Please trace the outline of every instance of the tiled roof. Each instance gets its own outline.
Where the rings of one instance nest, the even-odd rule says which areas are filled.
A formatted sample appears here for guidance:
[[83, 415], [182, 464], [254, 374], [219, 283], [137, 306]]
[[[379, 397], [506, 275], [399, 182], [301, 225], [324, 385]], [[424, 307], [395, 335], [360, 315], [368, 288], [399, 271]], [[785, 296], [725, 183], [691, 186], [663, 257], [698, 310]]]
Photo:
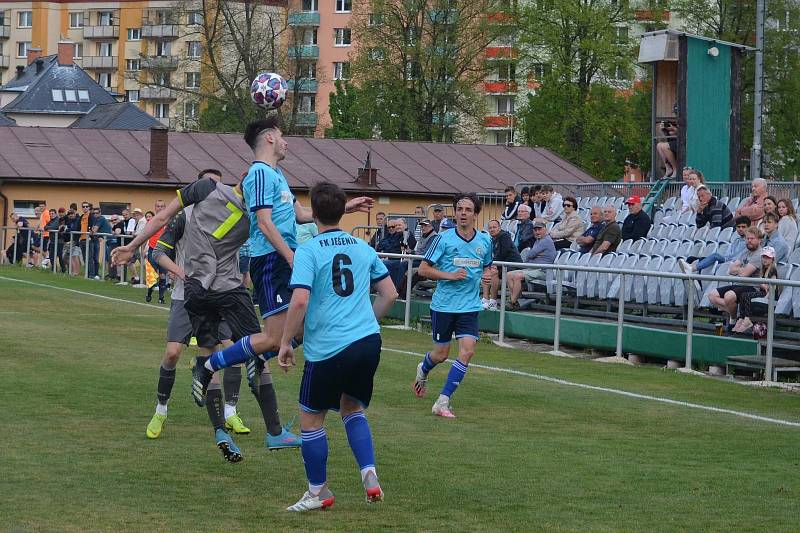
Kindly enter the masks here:
[[13, 126], [17, 124], [14, 120], [7, 117], [2, 113], [0, 113], [0, 126]]
[[81, 117], [68, 127], [73, 128], [82, 128], [125, 130], [147, 130], [154, 125], [158, 125], [159, 121], [134, 104], [127, 102], [116, 102], [96, 106], [91, 112]]
[[[320, 180], [330, 180], [351, 191], [371, 189], [355, 182], [357, 171], [371, 150], [372, 167], [378, 169], [377, 186], [373, 189], [385, 193], [432, 195], [451, 195], [456, 191], [502, 191], [505, 185], [524, 181], [560, 183], [595, 182], [590, 175], [545, 149], [525, 147], [301, 138], [289, 137], [289, 156], [280, 164], [291, 188], [307, 189]], [[192, 133], [169, 132], [168, 179], [148, 177], [150, 133], [146, 131], [16, 127], [0, 127], [0, 179], [156, 185], [174, 186], [192, 181], [201, 169], [212, 167], [221, 169], [228, 182], [234, 182], [250, 164], [253, 155], [240, 134]]]

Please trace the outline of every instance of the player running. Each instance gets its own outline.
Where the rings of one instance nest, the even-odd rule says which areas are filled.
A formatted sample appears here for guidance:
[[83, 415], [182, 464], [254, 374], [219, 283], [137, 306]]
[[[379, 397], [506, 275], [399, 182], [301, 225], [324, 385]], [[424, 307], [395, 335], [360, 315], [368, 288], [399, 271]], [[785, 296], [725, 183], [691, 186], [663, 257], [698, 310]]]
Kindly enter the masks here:
[[[369, 245], [339, 229], [338, 225], [345, 211], [346, 195], [337, 185], [327, 182], [316, 184], [310, 191], [312, 209], [320, 234], [296, 249], [290, 286], [293, 290], [280, 345], [279, 364], [286, 371], [295, 364], [292, 340], [304, 327], [304, 351], [305, 363], [299, 396], [302, 443], [301, 447], [309, 488], [297, 503], [287, 508], [288, 511], [306, 511], [333, 506], [334, 496], [327, 484], [326, 469], [328, 450], [327, 436], [323, 425], [328, 409], [339, 410], [352, 452], [359, 466], [368, 502], [382, 501], [383, 494], [377, 478], [372, 437], [364, 411], [371, 401], [374, 375], [380, 360], [381, 339], [378, 321], [394, 303], [397, 293], [384, 264]], [[370, 299], [370, 288], [375, 285], [378, 295], [373, 305]]]
[[[260, 325], [249, 292], [243, 287], [238, 265], [238, 251], [249, 235], [249, 220], [244, 214], [245, 207], [240, 184], [233, 188], [210, 176], [197, 181], [178, 191], [177, 197], [163, 210], [154, 216], [139, 235], [127, 245], [114, 250], [112, 257], [115, 264], [123, 264], [132, 255], [133, 250], [182, 208], [194, 206], [184, 232], [186, 265], [186, 279], [184, 285], [184, 307], [190, 316], [193, 331], [205, 330], [218, 339], [220, 323], [224, 320], [230, 329], [232, 341], [260, 332]], [[266, 444], [269, 449], [299, 446], [299, 438], [281, 426], [274, 387], [270, 380], [259, 387], [258, 400], [267, 429]], [[194, 395], [196, 403], [202, 406], [206, 400], [205, 389], [202, 396]]]
[[474, 230], [476, 215], [480, 213], [482, 202], [474, 193], [458, 194], [454, 200], [456, 228], [443, 232], [435, 238], [419, 267], [419, 276], [438, 281], [430, 307], [434, 346], [417, 368], [413, 389], [417, 397], [425, 396], [428, 373], [437, 365], [447, 359], [453, 333], [458, 341], [459, 355], [452, 365], [441, 393], [432, 408], [432, 413], [445, 418], [455, 418], [450, 405], [450, 398], [465, 376], [479, 336], [478, 313], [482, 308], [479, 291], [481, 280], [487, 282], [491, 279], [492, 247], [491, 238], [485, 233]]

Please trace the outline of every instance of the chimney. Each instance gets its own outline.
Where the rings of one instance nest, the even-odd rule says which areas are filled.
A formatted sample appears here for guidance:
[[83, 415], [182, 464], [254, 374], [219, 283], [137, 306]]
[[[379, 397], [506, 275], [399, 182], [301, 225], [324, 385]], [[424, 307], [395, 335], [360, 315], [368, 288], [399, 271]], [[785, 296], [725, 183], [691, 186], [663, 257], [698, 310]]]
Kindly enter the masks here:
[[71, 41], [66, 40], [58, 41], [58, 64], [64, 66], [73, 65], [74, 61], [73, 60], [75, 49], [75, 43]]
[[35, 60], [34, 64], [35, 64], [36, 73], [37, 75], [41, 73], [43, 69], [44, 61], [44, 60], [40, 58]]
[[42, 50], [38, 48], [29, 48], [27, 54], [27, 65], [31, 65], [35, 60], [41, 57]]
[[363, 186], [374, 187], [377, 185], [377, 179], [378, 169], [373, 168], [371, 164], [371, 150], [368, 150], [366, 159], [363, 168], [359, 168], [355, 182]]
[[167, 179], [168, 175], [167, 165], [168, 163], [168, 128], [161, 125], [155, 125], [150, 127], [150, 168], [147, 174], [151, 177], [157, 179]]
[[16, 78], [19, 79], [23, 77], [24, 73], [25, 67], [21, 65], [18, 65], [16, 68]]

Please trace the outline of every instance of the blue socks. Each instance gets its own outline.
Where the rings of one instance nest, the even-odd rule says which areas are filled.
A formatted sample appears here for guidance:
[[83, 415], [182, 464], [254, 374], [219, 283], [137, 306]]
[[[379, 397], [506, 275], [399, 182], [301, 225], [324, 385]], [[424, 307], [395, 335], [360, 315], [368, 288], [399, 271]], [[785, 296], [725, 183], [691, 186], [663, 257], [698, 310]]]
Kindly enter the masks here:
[[[278, 356], [279, 352], [277, 351], [268, 351], [260, 355], [260, 358], [265, 361], [268, 361], [273, 358]], [[296, 349], [300, 345], [295, 338], [292, 338], [292, 347]]]
[[430, 352], [427, 352], [424, 358], [422, 365], [422, 371], [427, 374], [438, 364], [432, 361], [430, 356]]
[[326, 482], [326, 468], [328, 452], [328, 444], [326, 432], [324, 428], [309, 431], [301, 430], [301, 450], [309, 486], [312, 493], [319, 493], [319, 491]]
[[373, 443], [369, 425], [367, 420], [363, 411], [359, 411], [342, 418], [346, 431], [349, 443], [354, 456], [362, 472], [368, 468], [374, 469], [375, 463]]
[[220, 352], [215, 353], [209, 357], [207, 364], [211, 367], [210, 370], [214, 371], [245, 362], [255, 356], [255, 353], [250, 342], [250, 336], [245, 336], [231, 346]]
[[443, 388], [441, 394], [450, 398], [460, 383], [463, 381], [469, 366], [456, 359], [452, 364], [451, 368], [448, 374], [447, 379]]

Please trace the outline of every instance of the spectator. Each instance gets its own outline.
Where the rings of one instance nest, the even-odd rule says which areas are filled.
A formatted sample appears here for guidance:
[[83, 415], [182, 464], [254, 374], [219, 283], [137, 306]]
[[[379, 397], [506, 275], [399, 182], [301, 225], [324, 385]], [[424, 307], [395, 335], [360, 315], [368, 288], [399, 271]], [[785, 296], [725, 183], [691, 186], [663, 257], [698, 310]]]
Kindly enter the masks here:
[[[730, 265], [729, 275], [745, 278], [753, 276], [761, 267], [761, 232], [756, 226], [749, 226], [745, 233], [745, 249], [737, 259]], [[728, 314], [728, 330], [732, 330], [735, 320], [738, 300], [740, 295], [752, 290], [753, 286], [733, 284], [719, 287], [709, 293], [709, 301], [721, 311]]]
[[586, 228], [585, 224], [581, 219], [577, 211], [577, 200], [573, 197], [569, 196], [564, 198], [563, 203], [564, 218], [552, 227], [549, 233], [552, 238], [557, 249], [569, 248], [578, 237], [580, 237]]
[[638, 195], [633, 195], [627, 199], [626, 203], [629, 208], [629, 213], [622, 224], [621, 235], [622, 240], [631, 239], [635, 241], [646, 237], [652, 226], [652, 222], [648, 214], [642, 210], [641, 199]]
[[795, 248], [798, 237], [798, 222], [792, 201], [788, 199], [782, 199], [778, 201], [779, 227], [779, 231], [789, 246], [790, 253]]
[[48, 249], [50, 260], [59, 267], [61, 273], [66, 272], [66, 265], [62, 256], [64, 248], [64, 242], [60, 234], [61, 227], [64, 221], [66, 210], [61, 207], [57, 213], [55, 209], [48, 210], [50, 217], [45, 229], [48, 229], [49, 239]]
[[402, 254], [402, 233], [397, 231], [397, 223], [393, 220], [389, 220], [387, 224], [387, 232], [383, 239], [378, 244], [376, 251], [380, 253], [385, 253]]
[[386, 223], [386, 214], [383, 212], [378, 212], [376, 215], [376, 225], [378, 228], [369, 241], [369, 245], [375, 249], [388, 232], [388, 229]]
[[425, 219], [425, 212], [423, 206], [415, 206], [414, 233], [414, 237], [417, 242], [420, 240], [422, 229], [420, 225], [421, 220]]
[[591, 252], [596, 239], [604, 227], [602, 208], [598, 207], [592, 207], [590, 213], [590, 220], [591, 224], [576, 241], [579, 244], [581, 253], [586, 253]]
[[78, 241], [81, 256], [84, 260], [88, 257], [88, 265], [86, 265], [88, 276], [93, 278], [97, 275], [92, 242], [93, 237], [91, 236], [96, 230], [97, 221], [92, 209], [92, 204], [84, 201], [81, 205], [82, 213], [80, 220], [80, 233]]
[[544, 211], [545, 202], [543, 200], [542, 185], [536, 185], [530, 188], [530, 195], [529, 204], [532, 209], [532, 218], [540, 217]]
[[748, 216], [753, 224], [761, 220], [764, 214], [764, 202], [768, 195], [767, 186], [767, 181], [763, 178], [757, 178], [752, 181], [751, 187], [752, 195], [741, 203], [735, 212], [735, 216]]
[[700, 273], [705, 269], [715, 264], [720, 263], [730, 262], [738, 258], [745, 249], [746, 237], [746, 231], [750, 226], [750, 221], [748, 217], [744, 216], [740, 216], [735, 219], [735, 226], [736, 232], [735, 237], [730, 243], [727, 254], [724, 256], [718, 253], [714, 253], [706, 257], [700, 258], [691, 256], [686, 259], [688, 260], [678, 259], [679, 266], [683, 272], [688, 274], [696, 272]]
[[71, 272], [73, 276], [77, 276], [80, 271], [80, 267], [83, 261], [83, 257], [80, 246], [78, 242], [78, 237], [77, 233], [81, 231], [81, 219], [76, 210], [70, 209], [67, 214], [67, 218], [64, 227], [65, 232], [64, 236], [69, 245], [65, 248], [69, 254], [71, 265]]
[[[764, 215], [773, 214], [778, 215], [777, 206], [777, 201], [774, 196], [769, 195], [764, 200]], [[763, 222], [763, 216], [758, 225], [760, 230], [764, 231]]]
[[[92, 237], [92, 255], [93, 267], [95, 274], [95, 279], [101, 279], [98, 275], [99, 267], [99, 260], [100, 240], [101, 238], [105, 246], [105, 251], [104, 264], [108, 265], [108, 240], [105, 235], [101, 237], [94, 235]], [[93, 233], [107, 234], [112, 234], [112, 227], [108, 219], [102, 216], [100, 208], [94, 208], [93, 213], [96, 222], [93, 228]]]
[[[534, 222], [534, 230], [536, 239], [532, 247], [522, 254], [523, 262], [534, 264], [554, 264], [557, 253], [552, 239], [546, 230], [546, 225], [540, 221]], [[535, 268], [519, 270], [507, 273], [507, 277], [510, 294], [509, 308], [513, 310], [520, 308], [518, 301], [520, 295], [522, 291], [523, 281], [527, 283], [533, 283], [543, 280], [546, 274], [544, 270]]]
[[46, 206], [46, 202], [41, 202], [38, 207], [41, 211], [40, 214], [39, 223], [37, 229], [41, 230], [41, 245], [42, 259], [41, 264], [42, 268], [46, 268], [50, 264], [49, 255], [49, 245], [50, 233], [46, 229], [53, 215], [51, 213], [55, 213], [55, 210], [49, 210]]
[[402, 217], [395, 220], [395, 229], [401, 236], [400, 240], [402, 253], [412, 253], [416, 246], [416, 240], [412, 232], [408, 230], [406, 222]]
[[543, 185], [541, 191], [543, 204], [541, 214], [536, 216], [536, 219], [545, 223], [556, 223], [560, 221], [560, 217], [563, 211], [563, 200], [561, 194], [555, 192], [551, 185]]
[[597, 236], [592, 247], [591, 253], [596, 254], [606, 254], [615, 251], [621, 240], [621, 230], [616, 221], [616, 209], [611, 203], [602, 209], [604, 226]]
[[677, 132], [677, 123], [670, 121], [662, 121], [660, 125], [664, 141], [657, 142], [656, 148], [658, 153], [661, 157], [665, 164], [665, 174], [662, 179], [673, 178], [677, 177], [677, 155], [678, 151]]
[[788, 257], [789, 251], [788, 243], [784, 239], [778, 230], [779, 222], [777, 215], [772, 213], [766, 213], [762, 220], [763, 236], [763, 241], [762, 246], [767, 247], [772, 247], [775, 251], [775, 260], [782, 263]]
[[22, 261], [27, 256], [27, 247], [31, 232], [27, 229], [31, 227], [27, 219], [15, 212], [10, 215], [12, 222], [18, 229], [9, 247], [5, 252], [5, 259], [12, 264]]
[[733, 216], [728, 207], [713, 196], [708, 188], [704, 185], [700, 185], [697, 190], [697, 197], [698, 201], [697, 208], [697, 214], [695, 218], [696, 226], [699, 228], [709, 225], [713, 228], [716, 227], [725, 228], [734, 226], [734, 221]]
[[[135, 235], [138, 224], [143, 215], [143, 211], [139, 208], [135, 208], [132, 213], [132, 217], [126, 220], [127, 224], [125, 232], [128, 235]], [[125, 212], [122, 213], [125, 215]]]
[[[494, 219], [489, 221], [488, 226], [488, 232], [492, 238], [493, 256], [494, 261], [512, 262], [521, 263], [522, 259], [512, 240], [511, 235], [506, 231], [501, 229], [500, 222]], [[493, 265], [491, 268], [491, 282], [483, 284], [482, 290], [483, 294], [482, 301], [483, 308], [489, 310], [497, 310], [497, 293], [499, 289], [501, 281], [499, 268]], [[508, 272], [517, 269], [514, 267], [508, 267]]]
[[524, 204], [519, 206], [517, 213], [518, 222], [516, 230], [515, 240], [515, 244], [518, 250], [520, 251], [531, 246], [535, 239], [534, 225], [531, 219], [531, 210], [530, 206]]
[[685, 184], [682, 186], [680, 195], [681, 201], [681, 206], [679, 212], [681, 214], [694, 210], [693, 208], [697, 203], [697, 188], [702, 179], [697, 177], [703, 175], [699, 171], [690, 167], [685, 167], [682, 172], [682, 176]]
[[[518, 208], [521, 204], [520, 200], [514, 187], [510, 186], [507, 186], [504, 191], [506, 196], [506, 203], [501, 218], [502, 221], [512, 221], [518, 218], [517, 213]], [[439, 229], [434, 223], [434, 228], [438, 231]]]
[[417, 255], [424, 255], [433, 242], [434, 238], [437, 234], [433, 227], [432, 222], [428, 219], [422, 219], [418, 225], [421, 231], [420, 237], [417, 241], [413, 252]]
[[443, 232], [441, 226], [443, 222], [447, 220], [444, 216], [444, 208], [441, 204], [437, 204], [433, 206], [433, 220], [431, 221], [434, 229], [437, 233]]
[[[116, 236], [115, 242], [112, 242], [111, 249], [121, 246], [125, 244], [124, 240], [121, 235], [125, 235], [127, 226], [130, 219], [130, 215], [128, 210], [123, 210], [122, 214], [112, 226], [112, 231]], [[121, 265], [117, 265], [112, 273], [110, 272], [111, 279], [122, 281], [124, 271], [124, 267]]]
[[[752, 287], [753, 291], [745, 292], [739, 295], [738, 310], [738, 320], [731, 330], [737, 333], [745, 333], [753, 327], [751, 306], [753, 298], [759, 298], [767, 295], [769, 286], [766, 284], [762, 284], [756, 287]], [[778, 275], [776, 264], [776, 254], [774, 249], [770, 247], [763, 247], [761, 254], [761, 267], [756, 277], [767, 279], [777, 279]], [[776, 286], [776, 292], [775, 296], [776, 300], [780, 295], [780, 286]]]
[[521, 203], [529, 205], [531, 205], [531, 203], [530, 188], [527, 186], [523, 186], [520, 192]]

